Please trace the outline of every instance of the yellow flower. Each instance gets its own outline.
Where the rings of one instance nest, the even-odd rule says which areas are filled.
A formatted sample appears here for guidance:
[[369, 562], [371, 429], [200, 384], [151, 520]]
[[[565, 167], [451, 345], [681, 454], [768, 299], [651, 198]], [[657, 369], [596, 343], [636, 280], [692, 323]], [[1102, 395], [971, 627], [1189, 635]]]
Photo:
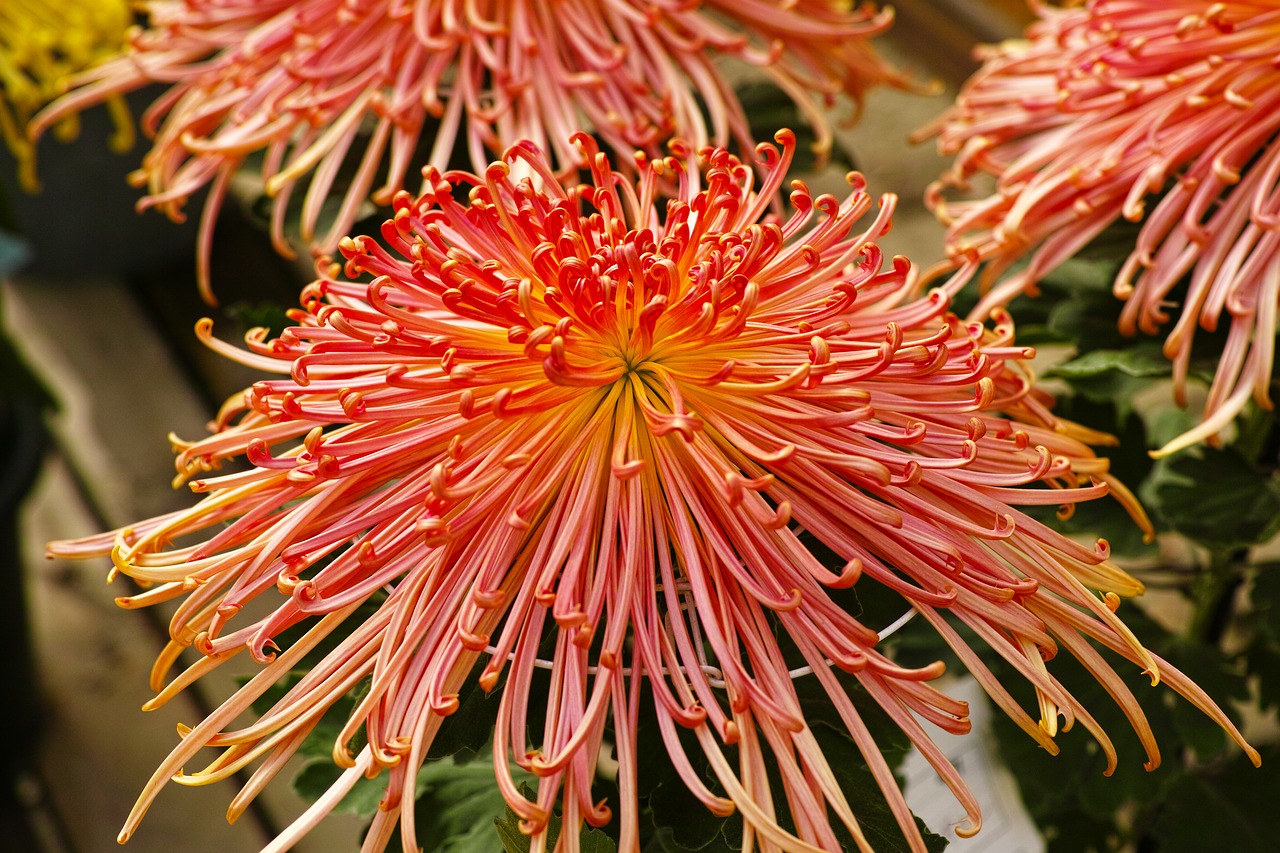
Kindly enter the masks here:
[[[0, 134], [17, 160], [19, 180], [24, 188], [34, 191], [38, 186], [35, 170], [34, 147], [25, 135], [25, 127], [35, 113], [64, 90], [64, 80], [102, 58], [121, 49], [132, 18], [125, 0], [6, 0], [0, 4]], [[123, 97], [118, 95], [106, 101], [116, 129], [110, 144], [115, 151], [132, 147], [135, 133]], [[63, 140], [73, 139], [79, 129], [75, 114], [60, 120], [56, 131]]]

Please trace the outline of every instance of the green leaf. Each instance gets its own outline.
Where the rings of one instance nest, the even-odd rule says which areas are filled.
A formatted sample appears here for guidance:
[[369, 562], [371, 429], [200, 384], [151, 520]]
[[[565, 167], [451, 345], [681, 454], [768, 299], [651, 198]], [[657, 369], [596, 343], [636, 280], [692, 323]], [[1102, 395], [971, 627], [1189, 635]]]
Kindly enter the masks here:
[[[1073, 343], [1083, 353], [1099, 349], [1123, 350], [1136, 341], [1119, 332], [1118, 323], [1121, 304], [1110, 292], [1110, 278], [1098, 278], [1090, 281], [1090, 286], [1084, 286], [1074, 281], [1054, 299], [1047, 290], [1043, 299], [1052, 299], [1046, 322], [1047, 330], [1059, 340]], [[1086, 275], [1098, 275], [1102, 265], [1080, 261], [1066, 268], [1083, 267]]]
[[[1110, 472], [1131, 489], [1137, 489], [1152, 470], [1153, 460], [1144, 451], [1148, 444], [1144, 423], [1136, 413], [1129, 411], [1122, 415], [1116, 402], [1111, 400], [1095, 400], [1085, 395], [1062, 397], [1055, 408], [1055, 414], [1065, 420], [1087, 425], [1112, 435], [1118, 440], [1118, 446], [1098, 448], [1098, 455], [1110, 457]], [[1151, 557], [1158, 551], [1157, 542], [1144, 540], [1144, 532], [1112, 496], [1101, 499], [1077, 503], [1066, 518], [1059, 518], [1056, 507], [1028, 507], [1026, 512], [1039, 520], [1070, 535], [1106, 539], [1114, 556]]]
[[495, 818], [493, 822], [503, 846], [504, 853], [529, 853], [531, 846], [530, 838], [519, 831], [519, 819], [515, 812], [508, 806], [502, 819]]
[[[338, 780], [343, 770], [329, 760], [313, 760], [302, 768], [293, 781], [293, 787], [296, 793], [308, 802], [314, 802], [326, 793]], [[386, 792], [387, 777], [384, 775], [373, 779], [361, 778], [332, 811], [351, 813], [370, 819], [375, 813]]]
[[[1112, 403], [1120, 419], [1126, 419], [1134, 412], [1132, 401], [1155, 381], [1168, 376], [1171, 371], [1171, 365], [1161, 352], [1158, 343], [1150, 340], [1124, 341], [1124, 348], [1088, 349], [1076, 357], [1049, 370], [1045, 375], [1066, 380], [1076, 394], [1097, 403]], [[1097, 333], [1090, 338], [1086, 332], [1078, 341], [1097, 340]]]
[[1255, 768], [1241, 755], [1217, 770], [1184, 777], [1169, 791], [1150, 833], [1159, 841], [1161, 853], [1200, 853], [1207, 850], [1229, 850], [1233, 853], [1271, 853], [1276, 849], [1275, 794], [1280, 788], [1280, 751], [1273, 747], [1264, 754], [1261, 768]]
[[[1082, 665], [1068, 654], [1059, 654], [1049, 666], [1053, 675], [1092, 715], [1114, 742], [1120, 763], [1111, 778], [1101, 776], [1105, 763], [1102, 752], [1080, 725], [1057, 736], [1061, 754], [1051, 757], [1002, 715], [993, 724], [1000, 748], [1020, 787], [1024, 803], [1048, 840], [1051, 853], [1148, 849], [1168, 853], [1164, 847], [1154, 847], [1146, 836], [1174, 788], [1186, 784], [1187, 776], [1217, 772], [1221, 765], [1215, 723], [1165, 687], [1150, 688], [1129, 664], [1115, 666], [1130, 688], [1157, 737], [1163, 753], [1163, 765], [1149, 773], [1140, 767], [1143, 752], [1120, 708]], [[1121, 614], [1142, 642], [1197, 681], [1230, 712], [1229, 699], [1246, 695], [1246, 681], [1233, 663], [1223, 660], [1212, 645], [1196, 643], [1167, 633], [1137, 606], [1125, 605]], [[992, 661], [994, 673], [1009, 685], [1015, 696], [1022, 694], [1025, 706], [1033, 703], [1032, 692], [1015, 683], [1008, 663]], [[1212, 763], [1191, 763], [1181, 746], [1191, 745], [1199, 762], [1209, 758]], [[1226, 751], [1235, 766], [1239, 752], [1232, 747]], [[1222, 843], [1202, 849], [1232, 849]]]
[[[369, 682], [367, 678], [330, 706], [297, 750], [298, 755], [307, 759], [321, 759], [327, 763], [331, 763], [335, 743], [356, 705], [369, 691]], [[295, 669], [288, 673], [256, 699], [250, 706], [254, 713], [261, 715], [266, 713], [307, 674], [307, 670]], [[347, 743], [348, 750], [353, 753], [358, 752], [367, 743], [362, 726]]]
[[[419, 773], [419, 796], [416, 809], [419, 827], [436, 827], [431, 831], [442, 840], [438, 853], [493, 853], [495, 828], [504, 849], [528, 851], [530, 839], [518, 830], [518, 819], [506, 804], [494, 780], [490, 741], [502, 690], [487, 693], [479, 687], [478, 677], [485, 664], [480, 662], [459, 691], [459, 708], [446, 720], [427, 753], [427, 762]], [[579, 840], [582, 849], [591, 853], [610, 853], [616, 846], [606, 833], [584, 825]], [[537, 730], [535, 709], [546, 705], [535, 697], [547, 688], [548, 679], [534, 678], [530, 725]], [[524, 794], [531, 797], [529, 785], [537, 781], [534, 776], [512, 765], [511, 773]], [[561, 817], [553, 814], [549, 822], [550, 850], [560, 830]], [[423, 838], [427, 838], [426, 829], [420, 829]]]
[[643, 853], [688, 853], [695, 850], [707, 853], [731, 853], [728, 844], [718, 834], [708, 841], [706, 846], [699, 848], [695, 848], [684, 845], [675, 840], [674, 831], [669, 827], [660, 827], [655, 830], [643, 847]]
[[[495, 815], [506, 813], [507, 807], [495, 780], [492, 762], [488, 760], [459, 763], [448, 759], [426, 763], [418, 774], [419, 795], [415, 808], [419, 843], [432, 842], [430, 849], [443, 853], [493, 853]], [[530, 778], [518, 772], [516, 778]]]
[[1175, 530], [1207, 547], [1217, 550], [1246, 547], [1270, 538], [1280, 527], [1280, 485], [1273, 476], [1256, 469], [1232, 449], [1219, 450], [1201, 447], [1160, 460], [1144, 489], [1162, 518]]
[[[666, 747], [647, 717], [640, 718], [638, 752], [641, 763], [639, 777], [642, 806], [648, 820], [642, 849], [647, 853], [733, 853], [741, 849], [741, 815], [719, 818], [692, 799], [685, 785], [672, 773]], [[824, 756], [837, 778], [862, 830], [881, 853], [907, 850], [906, 842], [859, 749], [846, 732], [842, 720], [816, 677], [804, 675], [793, 682], [804, 716]], [[911, 743], [880, 705], [873, 700], [852, 675], [835, 673], [889, 765], [896, 768]], [[698, 743], [681, 730], [686, 756], [712, 792], [721, 789]], [[947, 839], [931, 833], [917, 820], [931, 852], [944, 849]], [[855, 849], [851, 835], [833, 816], [835, 833], [846, 849]], [[772, 760], [765, 760], [772, 790], [782, 791], [782, 783]], [[787, 806], [780, 801], [778, 811], [780, 825], [790, 830]], [[730, 749], [729, 761], [736, 760]]]
[[1230, 443], [1245, 459], [1262, 461], [1268, 459], [1275, 460], [1277, 452], [1280, 448], [1280, 431], [1277, 431], [1277, 418], [1274, 409], [1264, 408], [1251, 402], [1235, 421], [1236, 434]]
[[580, 853], [616, 853], [617, 845], [606, 833], [598, 829], [584, 826], [579, 842]]
[[1196, 426], [1199, 421], [1198, 417], [1187, 409], [1169, 406], [1144, 414], [1148, 437], [1148, 447], [1161, 447]]
[[1086, 851], [1109, 851], [1115, 848], [1114, 814], [1104, 819], [1098, 819], [1086, 814], [1072, 813], [1069, 819], [1055, 819], [1044, 824], [1043, 834], [1046, 844], [1046, 853], [1082, 853]]
[[[892, 767], [897, 767], [911, 746], [910, 739], [883, 708], [861, 686], [853, 676], [833, 670], [880, 751]], [[827, 727], [825, 731], [837, 733], [851, 744], [839, 713], [816, 677], [808, 676], [793, 680], [793, 685], [806, 719], [812, 728], [822, 723]], [[855, 759], [857, 763], [866, 764], [859, 754]], [[825, 745], [829, 740], [819, 741]]]
[[[1271, 562], [1257, 566], [1257, 572], [1253, 579], [1250, 597], [1256, 613], [1261, 619], [1261, 625], [1272, 643], [1280, 643], [1280, 563]], [[1280, 678], [1275, 679], [1280, 687]]]
[[[1122, 418], [1136, 413], [1132, 402], [1153, 386], [1153, 382], [1160, 381], [1149, 377], [1134, 377], [1118, 371], [1112, 371], [1085, 378], [1069, 380], [1072, 392], [1091, 401], [1102, 403], [1113, 402]], [[1135, 448], [1132, 452], [1142, 452], [1142, 448]]]
[[1276, 673], [1280, 673], [1280, 648], [1271, 642], [1255, 642], [1243, 653], [1247, 671], [1257, 679], [1259, 704], [1262, 710], [1280, 707], [1280, 678], [1276, 678]]
[[254, 328], [267, 328], [271, 335], [278, 335], [286, 328], [297, 324], [287, 316], [285, 308], [275, 302], [242, 300], [226, 306], [226, 314], [240, 325], [242, 333]]
[[1249, 596], [1253, 609], [1252, 615], [1254, 628], [1251, 641], [1242, 656], [1247, 672], [1256, 678], [1259, 705], [1264, 709], [1280, 706], [1280, 645], [1280, 563], [1266, 562], [1255, 566]]
[[[519, 830], [519, 816], [509, 806], [504, 804], [504, 817], [494, 818], [493, 823], [497, 830], [503, 845], [504, 853], [529, 853], [531, 846], [530, 838]], [[553, 813], [549, 818], [547, 828], [547, 850], [553, 849], [560, 833], [562, 822], [558, 814]], [[521, 793], [527, 797], [533, 796], [527, 783], [521, 783]]]
[[488, 753], [488, 747], [501, 698], [501, 688], [487, 694], [479, 685], [478, 678], [487, 662], [482, 662], [477, 665], [459, 691], [459, 705], [457, 710], [445, 721], [428, 750], [427, 757], [429, 761], [450, 756], [459, 761], [469, 760], [473, 757]]
[[[1150, 645], [1163, 657], [1175, 662], [1179, 670], [1200, 687], [1234, 719], [1239, 722], [1232, 703], [1248, 701], [1249, 690], [1240, 664], [1224, 657], [1215, 644], [1194, 641], [1181, 636], [1170, 636], [1158, 642], [1151, 641]], [[1208, 762], [1225, 754], [1232, 754], [1236, 749], [1224, 731], [1210, 721], [1190, 703], [1174, 697], [1170, 690], [1164, 696], [1165, 704], [1169, 707], [1173, 731], [1183, 744], [1192, 748], [1199, 762]]]
[[[487, 750], [474, 761], [458, 761], [451, 759], [427, 762], [418, 772], [415, 811], [417, 841], [435, 853], [494, 853], [496, 840], [504, 850], [525, 853], [530, 849], [530, 839], [520, 831], [518, 817], [506, 803], [495, 781], [491, 757]], [[584, 853], [614, 853], [616, 846], [606, 833], [585, 825], [580, 835], [580, 846]], [[513, 766], [511, 771], [524, 797], [532, 797], [530, 785], [536, 782], [535, 776]], [[548, 823], [549, 850], [553, 847], [562, 825], [561, 818], [554, 813]], [[400, 849], [402, 843], [397, 830], [386, 849]]]
[[1158, 347], [1148, 340], [1127, 349], [1099, 349], [1086, 352], [1078, 357], [1052, 368], [1046, 375], [1076, 380], [1116, 372], [1132, 377], [1168, 376], [1171, 371], [1171, 366]]
[[819, 162], [815, 148], [816, 134], [795, 103], [773, 84], [765, 82], [751, 82], [736, 88], [735, 93], [743, 106], [753, 138], [768, 142], [780, 128], [789, 128], [794, 132], [797, 142], [792, 167], [792, 172], [811, 172], [828, 165], [837, 167], [846, 172], [857, 168], [853, 155], [837, 141], [830, 153], [827, 162]]
[[[873, 849], [880, 853], [909, 853], [910, 847], [895, 818], [885, 797], [856, 745], [844, 730], [821, 723], [813, 726], [812, 730], [848, 801], [853, 805], [860, 829]], [[929, 853], [939, 853], [947, 847], [948, 839], [930, 831], [919, 818], [915, 818], [916, 826], [920, 831]], [[842, 825], [832, 822], [845, 850], [856, 849], [853, 838]]]
[[518, 816], [508, 806], [504, 819], [494, 818], [494, 824], [502, 844], [504, 853], [528, 853], [531, 846], [530, 839], [518, 830]]
[[[652, 834], [644, 846], [645, 853], [687, 853], [692, 850], [701, 853], [729, 853], [733, 848], [724, 841], [724, 832], [741, 820], [737, 815], [724, 818], [717, 816], [691, 797], [688, 789], [674, 772], [665, 746], [658, 733], [651, 709], [646, 708], [639, 730], [638, 756], [640, 760], [639, 777], [641, 802]], [[686, 756], [711, 790], [718, 791], [719, 787], [701, 749], [687, 732], [681, 731], [677, 733], [684, 743]]]
[[[1127, 244], [1122, 240], [1106, 243], [1097, 241], [1055, 268], [1039, 284], [1040, 296], [1019, 295], [1007, 306], [1015, 320], [1019, 343], [1033, 345], [1056, 342], [1074, 344], [1080, 353], [1098, 349], [1125, 349], [1132, 340], [1121, 334], [1117, 326], [1122, 304], [1111, 292], [1114, 278], [1133, 244], [1131, 238]], [[961, 293], [965, 299], [976, 299], [976, 287]]]

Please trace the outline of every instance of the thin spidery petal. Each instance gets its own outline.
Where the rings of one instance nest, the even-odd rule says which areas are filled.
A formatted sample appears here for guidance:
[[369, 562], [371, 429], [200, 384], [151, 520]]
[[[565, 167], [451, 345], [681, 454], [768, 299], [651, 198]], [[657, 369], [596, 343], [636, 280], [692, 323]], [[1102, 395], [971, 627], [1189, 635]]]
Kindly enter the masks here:
[[819, 156], [833, 145], [829, 110], [842, 92], [859, 108], [866, 89], [882, 84], [914, 86], [876, 54], [869, 41], [890, 27], [892, 12], [833, 0], [457, 0], [143, 0], [148, 22], [123, 54], [79, 76], [68, 94], [35, 118], [29, 132], [37, 138], [50, 124], [111, 96], [157, 82], [171, 87], [149, 109], [143, 126], [155, 139], [133, 180], [147, 190], [138, 207], [156, 208], [181, 221], [186, 200], [208, 185], [200, 236], [200, 283], [209, 299], [208, 266], [214, 219], [238, 169], [255, 174], [272, 202], [271, 234], [278, 251], [291, 256], [292, 218], [303, 241], [331, 254], [369, 199], [385, 206], [424, 161], [442, 170], [468, 159], [477, 171], [517, 140], [530, 139], [549, 152], [552, 168], [571, 181], [585, 164], [569, 137], [579, 129], [593, 130], [609, 147], [628, 156], [638, 147], [658, 158], [667, 139], [677, 136], [699, 146], [738, 143], [748, 152], [755, 144], [745, 110], [718, 60], [727, 57], [759, 68], [815, 129]]
[[[1114, 610], [1142, 587], [1108, 560], [1105, 542], [1087, 548], [1051, 530], [1018, 508], [1100, 498], [1114, 481], [1073, 425], [1052, 419], [1005, 316], [990, 329], [955, 318], [941, 289], [918, 299], [915, 272], [905, 257], [886, 262], [874, 241], [889, 230], [894, 197], [873, 200], [853, 173], [847, 198], [812, 197], [800, 181], [777, 206], [796, 141], [784, 130], [747, 165], [722, 148], [642, 160], [636, 185], [621, 177], [586, 134], [576, 136], [591, 182], [564, 189], [537, 147], [523, 142], [479, 175], [426, 169], [423, 195], [397, 194], [381, 236], [343, 239], [342, 262], [322, 258], [289, 328], [274, 339], [253, 331], [244, 350], [217, 345], [249, 365], [277, 367], [224, 407], [208, 439], [176, 443], [178, 472], [202, 498], [192, 508], [84, 540], [51, 544], [52, 555], [110, 554], [115, 568], [151, 586], [124, 606], [180, 600], [153, 684], [159, 704], [231, 657], [248, 652], [262, 670], [186, 736], [154, 775], [121, 833], [126, 840], [167, 780], [199, 785], [257, 766], [231, 814], [239, 814], [337, 700], [364, 686], [333, 751], [346, 773], [269, 848], [286, 850], [364, 775], [386, 774], [386, 794], [365, 846], [377, 851], [400, 822], [407, 849], [432, 848], [412, 824], [415, 776], [435, 737], [471, 686], [499, 694], [493, 738], [496, 783], [538, 851], [557, 810], [567, 839], [617, 813], [620, 851], [639, 850], [638, 719], [650, 718], [690, 794], [720, 816], [739, 811], [760, 851], [872, 849], [807, 720], [798, 682], [824, 693], [868, 763], [913, 851], [925, 843], [850, 691], [878, 704], [932, 763], [980, 827], [979, 805], [920, 722], [967, 732], [967, 707], [931, 686], [943, 663], [908, 670], [881, 653], [877, 631], [852, 615], [849, 586], [886, 585], [942, 635], [1004, 710], [1050, 751], [1060, 718], [1084, 721], [1115, 764], [1109, 739], [1045, 665], [1062, 646], [1092, 669], [1123, 708], [1157, 764], [1155, 741], [1135, 699], [1089, 641], [1105, 646], [1191, 698], [1256, 756], [1208, 697], [1140, 644]], [[1040, 721], [1022, 710], [959, 635], [961, 625], [1007, 659], [1037, 691]], [[326, 638], [331, 649], [266, 712], [247, 725], [239, 716]], [[620, 800], [606, 806], [591, 795], [598, 757], [612, 747], [618, 759]], [[173, 678], [167, 668], [187, 645], [203, 658]], [[659, 177], [679, 186], [676, 198], [661, 201], [650, 191]], [[513, 779], [513, 764], [536, 775], [531, 797]], [[220, 755], [203, 770], [193, 760], [206, 746]], [[1114, 492], [1145, 525], [1141, 511], [1121, 487]], [[240, 457], [250, 464], [225, 475], [219, 465]]]

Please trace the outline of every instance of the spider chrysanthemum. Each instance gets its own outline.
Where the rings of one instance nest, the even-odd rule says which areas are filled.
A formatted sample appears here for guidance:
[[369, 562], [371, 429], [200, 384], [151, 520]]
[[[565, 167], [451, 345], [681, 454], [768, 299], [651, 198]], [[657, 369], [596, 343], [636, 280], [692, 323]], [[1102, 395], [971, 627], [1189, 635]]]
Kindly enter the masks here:
[[[414, 775], [469, 678], [500, 694], [493, 736], [496, 782], [540, 852], [554, 810], [564, 819], [557, 850], [576, 851], [577, 826], [617, 818], [620, 851], [638, 851], [637, 728], [643, 702], [691, 796], [718, 814], [741, 813], [748, 851], [840, 851], [837, 825], [865, 852], [871, 847], [808, 724], [792, 679], [815, 679], [863, 754], [913, 850], [924, 844], [890, 770], [844, 686], [850, 678], [901, 727], [965, 805], [976, 832], [979, 807], [922, 723], [965, 732], [967, 708], [930, 685], [943, 664], [906, 670], [880, 652], [877, 633], [842, 606], [841, 589], [882, 584], [940, 633], [1000, 706], [1049, 751], [1061, 717], [1088, 727], [1114, 766], [1115, 750], [1089, 714], [1055, 679], [1046, 663], [1063, 647], [1093, 672], [1128, 715], [1155, 765], [1160, 754], [1137, 702], [1094, 644], [1173, 686], [1240, 739], [1226, 718], [1194, 684], [1143, 648], [1114, 611], [1120, 599], [1142, 589], [1098, 548], [1073, 543], [1015, 507], [1091, 500], [1112, 489], [1131, 504], [1102, 461], [1042, 407], [1008, 325], [965, 324], [949, 313], [942, 290], [917, 299], [909, 261], [886, 262], [873, 241], [890, 228], [891, 196], [862, 233], [853, 226], [874, 205], [857, 174], [844, 201], [792, 182], [787, 216], [772, 214], [795, 143], [785, 131], [758, 151], [760, 171], [719, 148], [637, 162], [637, 183], [618, 176], [586, 135], [577, 136], [592, 182], [565, 190], [532, 144], [518, 144], [481, 176], [428, 170], [423, 195], [398, 194], [381, 236], [342, 240], [345, 267], [322, 261], [291, 327], [275, 338], [251, 332], [247, 352], [200, 334], [235, 359], [274, 373], [225, 405], [209, 438], [179, 445], [179, 477], [204, 497], [192, 508], [79, 542], [54, 543], [53, 554], [112, 554], [117, 569], [154, 587], [122, 602], [133, 607], [181, 598], [155, 678], [160, 703], [230, 657], [247, 651], [263, 669], [185, 737], [155, 774], [122, 834], [128, 838], [165, 781], [211, 782], [258, 763], [232, 814], [239, 814], [337, 699], [365, 685], [333, 754], [348, 769], [333, 790], [275, 841], [283, 851], [364, 775], [387, 772], [387, 795], [365, 841], [379, 851], [400, 821], [406, 850], [415, 850]], [[1039, 695], [1038, 721], [1021, 708], [962, 638], [962, 625], [1012, 664]], [[328, 635], [337, 645], [256, 722], [242, 726], [236, 717]], [[598, 755], [616, 749], [619, 801], [599, 804], [591, 791]], [[166, 671], [186, 645], [204, 657], [166, 684]], [[509, 761], [538, 777], [530, 799], [513, 782]], [[309, 625], [301, 640], [275, 651], [282, 631]], [[192, 769], [205, 746], [223, 750], [205, 770]], [[212, 469], [238, 456], [250, 467], [218, 476]], [[659, 180], [675, 183], [675, 199], [659, 200]], [[343, 624], [369, 603], [374, 615]], [[715, 779], [695, 771], [690, 749]]]
[[1195, 330], [1227, 326], [1226, 342], [1199, 426], [1163, 449], [1166, 453], [1218, 434], [1252, 399], [1269, 408], [1280, 277], [1280, 79], [1275, 60], [1280, 47], [1280, 6], [1271, 0], [1132, 0], [1094, 0], [1070, 9], [1035, 3], [1039, 17], [1024, 39], [995, 47], [936, 128], [942, 149], [957, 158], [944, 184], [965, 185], [977, 173], [997, 176], [997, 191], [980, 200], [933, 201], [949, 226], [948, 243], [956, 253], [975, 252], [992, 263], [987, 279], [994, 283], [1016, 259], [1030, 254], [1029, 264], [986, 293], [984, 309], [1030, 287], [1118, 219], [1142, 221], [1140, 234], [1113, 287], [1124, 300], [1121, 330], [1154, 334], [1174, 319], [1163, 350], [1173, 363], [1177, 397], [1183, 401]]
[[[157, 207], [178, 219], [186, 199], [208, 184], [201, 240], [202, 280], [206, 282], [210, 232], [233, 175], [251, 157], [273, 202], [272, 233], [277, 247], [287, 254], [286, 211], [300, 181], [306, 189], [298, 226], [303, 239], [331, 252], [367, 197], [384, 204], [424, 162], [446, 170], [456, 143], [464, 144], [476, 171], [517, 139], [531, 139], [553, 154], [556, 171], [573, 172], [582, 162], [568, 138], [578, 129], [590, 129], [621, 153], [643, 148], [656, 157], [663, 142], [676, 135], [696, 145], [755, 144], [740, 102], [718, 60], [725, 56], [759, 67], [817, 130], [819, 152], [830, 149], [831, 133], [826, 107], [841, 92], [859, 102], [867, 87], [903, 79], [870, 48], [869, 39], [889, 27], [891, 14], [834, 0], [564, 0], [363, 0], [148, 0], [148, 22], [126, 54], [79, 78], [78, 88], [36, 120], [33, 132], [106, 96], [157, 81], [172, 85], [146, 115], [144, 127], [156, 138], [135, 179], [149, 191], [139, 207]], [[327, 234], [316, 235], [325, 200], [335, 194], [341, 198]]]

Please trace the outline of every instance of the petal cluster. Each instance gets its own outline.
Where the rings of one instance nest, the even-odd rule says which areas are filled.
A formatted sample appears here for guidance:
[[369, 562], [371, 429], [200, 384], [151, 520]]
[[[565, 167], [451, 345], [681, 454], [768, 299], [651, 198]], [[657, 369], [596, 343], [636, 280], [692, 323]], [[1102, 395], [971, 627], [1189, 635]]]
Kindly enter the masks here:
[[[32, 132], [107, 96], [157, 81], [171, 86], [145, 117], [145, 128], [156, 138], [135, 179], [148, 190], [139, 207], [158, 207], [177, 219], [186, 200], [208, 184], [202, 254], [206, 271], [213, 217], [236, 170], [252, 157], [273, 205], [273, 239], [287, 255], [285, 215], [299, 182], [305, 187], [298, 230], [309, 243], [323, 217], [333, 224], [318, 243], [331, 252], [367, 197], [385, 205], [422, 162], [448, 169], [455, 146], [464, 147], [477, 171], [513, 141], [530, 138], [552, 154], [557, 171], [572, 172], [583, 163], [568, 139], [577, 129], [591, 129], [619, 152], [642, 148], [656, 155], [659, 145], [676, 134], [696, 145], [755, 144], [741, 105], [716, 60], [726, 56], [761, 68], [817, 129], [820, 149], [830, 148], [831, 131], [825, 107], [842, 91], [859, 101], [866, 87], [902, 79], [873, 52], [867, 40], [888, 28], [892, 15], [832, 0], [561, 0], [152, 0], [143, 4], [150, 20], [126, 54], [79, 78], [77, 89], [36, 120]], [[322, 217], [324, 203], [335, 193], [342, 201]]]
[[1269, 408], [1280, 272], [1280, 78], [1275, 59], [1280, 47], [1280, 8], [1268, 0], [1159, 0], [1094, 0], [1068, 9], [1036, 3], [1039, 18], [1023, 39], [995, 47], [935, 129], [943, 151], [957, 156], [942, 184], [965, 187], [976, 174], [996, 176], [996, 192], [976, 200], [945, 201], [937, 187], [931, 203], [949, 225], [949, 249], [990, 259], [989, 283], [1005, 275], [1013, 262], [1030, 253], [1027, 267], [1008, 275], [984, 296], [981, 311], [1027, 289], [1120, 218], [1143, 223], [1135, 247], [1115, 279], [1115, 293], [1126, 301], [1119, 325], [1126, 332], [1156, 333], [1172, 321], [1164, 349], [1174, 366], [1176, 393], [1182, 401], [1196, 326], [1212, 331], [1225, 321], [1228, 338], [1206, 403], [1203, 424], [1164, 448], [1165, 453], [1215, 435], [1252, 399]]
[[[68, 78], [122, 48], [131, 17], [126, 0], [6, 0], [0, 7], [0, 135], [17, 160], [19, 181], [26, 190], [37, 189], [33, 147], [23, 130], [34, 115], [62, 92], [61, 85]], [[134, 142], [134, 128], [122, 97], [106, 99], [117, 129], [110, 143], [114, 150], [127, 150]], [[76, 118], [72, 115], [57, 119], [58, 136], [71, 139], [77, 131]]]
[[[534, 145], [517, 144], [481, 175], [426, 169], [423, 194], [398, 193], [381, 236], [342, 240], [343, 264], [322, 260], [290, 327], [276, 337], [252, 332], [241, 350], [198, 330], [211, 346], [270, 375], [224, 406], [209, 438], [177, 443], [179, 478], [203, 497], [191, 508], [78, 542], [53, 543], [51, 552], [75, 557], [110, 552], [117, 569], [152, 586], [121, 603], [133, 607], [180, 599], [153, 683], [161, 703], [231, 657], [248, 652], [262, 670], [185, 737], [153, 776], [121, 836], [128, 838], [163, 783], [207, 783], [256, 765], [230, 814], [242, 812], [337, 700], [364, 686], [333, 751], [346, 773], [269, 848], [285, 850], [363, 776], [387, 773], [387, 792], [364, 849], [381, 850], [400, 821], [406, 850], [432, 846], [413, 826], [414, 776], [469, 679], [500, 695], [493, 736], [496, 782], [540, 852], [553, 811], [565, 821], [556, 850], [576, 851], [577, 826], [618, 820], [621, 851], [639, 850], [637, 723], [644, 702], [690, 795], [718, 814], [741, 812], [748, 851], [839, 851], [838, 824], [866, 851], [872, 848], [805, 718], [794, 679], [816, 679], [864, 756], [913, 850], [924, 845], [891, 772], [845, 686], [849, 677], [901, 727], [980, 824], [979, 807], [922, 722], [962, 734], [968, 709], [931, 685], [943, 664], [907, 670], [881, 653], [878, 634], [841, 603], [849, 586], [883, 585], [938, 631], [1001, 707], [1049, 751], [1061, 719], [1088, 727], [1114, 767], [1112, 742], [1046, 665], [1061, 648], [1078, 658], [1126, 711], [1155, 765], [1160, 753], [1133, 695], [1094, 646], [1108, 648], [1187, 697], [1240, 739], [1231, 724], [1195, 685], [1141, 646], [1114, 610], [1142, 587], [1108, 560], [1105, 543], [1084, 548], [1020, 510], [1125, 493], [1072, 428], [1048, 415], [1006, 321], [989, 330], [950, 315], [943, 290], [920, 297], [907, 259], [884, 260], [874, 241], [890, 228], [891, 196], [860, 232], [854, 225], [875, 206], [856, 173], [843, 201], [793, 181], [787, 203], [779, 198], [795, 139], [784, 131], [748, 165], [720, 148], [637, 161], [635, 183], [618, 175], [586, 135], [576, 137], [592, 181], [565, 189]], [[1039, 696], [1038, 720], [1021, 708], [961, 635], [962, 626], [1015, 666]], [[326, 638], [333, 648], [265, 714], [245, 725], [240, 714]], [[617, 751], [619, 802], [599, 804], [591, 792], [598, 757], [611, 747]], [[172, 679], [166, 672], [188, 645], [202, 658]], [[538, 777], [530, 797], [514, 784], [512, 763]], [[277, 650], [282, 631], [304, 625], [302, 639]], [[192, 766], [205, 746], [221, 752], [204, 770]], [[690, 750], [714, 772], [713, 782], [695, 770]], [[249, 463], [228, 474], [216, 470], [231, 458]], [[674, 183], [675, 198], [660, 200], [658, 183]]]

